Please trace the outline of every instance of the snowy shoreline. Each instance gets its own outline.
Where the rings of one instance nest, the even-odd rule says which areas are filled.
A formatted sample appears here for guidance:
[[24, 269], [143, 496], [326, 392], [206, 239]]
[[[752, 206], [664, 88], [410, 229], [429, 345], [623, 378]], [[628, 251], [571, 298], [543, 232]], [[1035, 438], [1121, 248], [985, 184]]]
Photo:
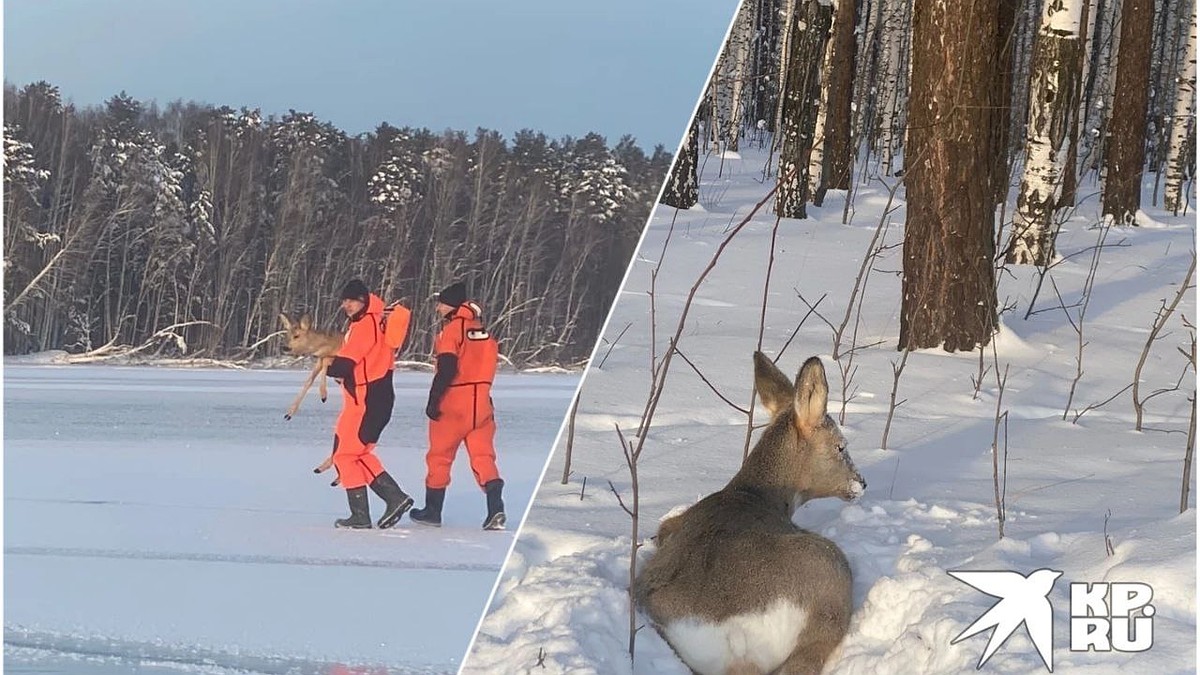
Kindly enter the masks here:
[[[65, 366], [83, 365], [193, 369], [207, 368], [233, 370], [311, 370], [314, 360], [310, 357], [271, 356], [245, 360], [226, 360], [205, 358], [133, 356], [121, 356], [99, 360], [77, 361], [65, 350], [49, 350], [22, 355], [5, 355], [2, 361], [3, 365], [34, 366], [38, 365]], [[569, 367], [556, 365], [517, 367], [501, 362], [500, 372], [527, 374], [579, 374], [583, 372], [583, 365]], [[395, 363], [396, 371], [423, 372], [432, 372], [434, 364], [420, 361], [402, 360]]]

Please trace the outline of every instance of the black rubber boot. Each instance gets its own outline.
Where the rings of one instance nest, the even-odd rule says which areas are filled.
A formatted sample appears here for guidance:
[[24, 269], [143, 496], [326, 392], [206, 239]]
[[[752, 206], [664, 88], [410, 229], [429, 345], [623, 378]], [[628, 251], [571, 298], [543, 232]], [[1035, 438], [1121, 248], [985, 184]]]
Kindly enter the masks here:
[[367, 490], [365, 486], [346, 490], [351, 513], [350, 517], [335, 520], [335, 527], [339, 528], [362, 529], [370, 529], [372, 525], [369, 509]]
[[504, 485], [504, 480], [496, 479], [485, 484], [484, 489], [486, 494], [488, 514], [483, 524], [483, 530], [505, 530], [506, 518], [502, 496], [502, 489]]
[[412, 521], [428, 526], [441, 527], [441, 516], [445, 495], [445, 488], [430, 488], [426, 487], [426, 507], [419, 509], [414, 509], [408, 513]]
[[385, 501], [386, 505], [384, 513], [376, 524], [381, 529], [387, 529], [393, 527], [412, 506], [414, 502], [411, 496], [404, 492], [394, 479], [387, 472], [383, 472], [374, 479], [370, 485], [375, 494]]

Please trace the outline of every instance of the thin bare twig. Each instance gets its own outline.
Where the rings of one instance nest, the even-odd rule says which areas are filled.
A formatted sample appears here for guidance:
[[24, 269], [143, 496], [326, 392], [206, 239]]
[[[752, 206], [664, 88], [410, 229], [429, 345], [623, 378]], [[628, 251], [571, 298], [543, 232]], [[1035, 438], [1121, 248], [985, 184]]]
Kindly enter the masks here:
[[888, 414], [886, 420], [881, 442], [881, 449], [886, 450], [888, 438], [895, 411], [908, 400], [906, 399], [897, 403], [896, 400], [900, 378], [906, 364], [910, 351], [908, 348], [904, 348], [900, 363], [892, 362], [893, 376], [893, 385], [890, 396]]
[[575, 429], [575, 424], [581, 392], [578, 393], [574, 401], [571, 410], [568, 422], [568, 433], [565, 452], [565, 461], [561, 479], [561, 484], [565, 485], [568, 483], [571, 467]]
[[856, 304], [861, 306], [860, 290], [865, 294], [865, 287], [871, 264], [881, 252], [878, 246], [879, 239], [884, 236], [891, 222], [889, 216], [900, 207], [892, 206], [898, 188], [902, 185], [904, 181], [898, 181], [890, 186], [881, 180], [888, 191], [888, 199], [884, 209], [880, 215], [878, 223], [871, 240], [868, 245], [867, 253], [862, 260], [842, 322], [834, 331], [832, 358], [836, 361], [840, 359], [840, 347], [843, 335], [850, 321], [851, 315]]
[[625, 503], [619, 492], [617, 490], [610, 479], [608, 483], [612, 492], [617, 499], [620, 506], [630, 517], [634, 517], [634, 513]]
[[679, 355], [692, 369], [710, 389], [713, 393], [729, 406], [744, 414], [750, 414], [750, 412], [734, 403], [720, 392], [716, 387], [684, 353], [676, 347], [676, 351]]
[[973, 386], [973, 400], [978, 400], [982, 385], [985, 377], [992, 367], [988, 366], [985, 368], [984, 354], [985, 345], [980, 345], [979, 352], [979, 365], [977, 374], [971, 377], [971, 381]]
[[[762, 352], [763, 335], [765, 330], [765, 317], [768, 300], [771, 276], [774, 262], [778, 230], [782, 217], [777, 216], [773, 225], [768, 263], [764, 281], [762, 300], [760, 311], [760, 319], [756, 347], [757, 351]], [[747, 412], [747, 421], [743, 452], [743, 463], [748, 457], [754, 424], [755, 404], [757, 397], [757, 382], [753, 383]]]
[[1107, 529], [1108, 524], [1111, 513], [1111, 509], [1107, 510], [1104, 520], [1103, 532], [1106, 554], [1106, 558], [1115, 555], [1115, 548]]
[[[999, 432], [1002, 421], [1007, 419], [1007, 411], [1001, 412], [1002, 401], [1009, 370], [1007, 363], [1002, 376], [999, 369], [998, 356], [993, 342], [994, 367], [997, 384], [997, 395], [992, 448], [994, 491], [998, 520], [999, 538], [1004, 538], [1004, 525], [1006, 517], [1006, 467], [1003, 479], [1005, 486], [1003, 492], [1001, 486]], [[1004, 465], [1007, 466], [1007, 453], [1005, 445]]]
[[604, 356], [596, 367], [598, 370], [602, 369], [608, 357], [612, 351], [628, 329], [631, 327], [632, 323], [628, 323], [610, 344]]
[[[1045, 311], [1051, 311], [1055, 307], [1050, 307], [1035, 311], [1034, 308], [1041, 289], [1050, 271], [1078, 255], [1096, 250], [1097, 245], [1093, 245], [1061, 257], [1045, 267], [1038, 267], [1038, 282], [1026, 313], [1023, 318], [1027, 320], [1032, 316]], [[1099, 245], [1099, 248], [1108, 248], [1129, 247], [1128, 243], [1123, 239], [1116, 243]]]
[[1089, 267], [1089, 271], [1084, 283], [1081, 300], [1077, 317], [1078, 322], [1074, 321], [1063, 303], [1062, 297], [1052, 277], [1051, 282], [1057, 296], [1065, 314], [1077, 334], [1076, 374], [1072, 381], [1062, 418], [1065, 422], [1069, 413], [1077, 386], [1084, 373], [1083, 364], [1084, 349], [1089, 343], [1084, 340], [1084, 325], [1086, 314], [1091, 298], [1106, 238], [1111, 228], [1111, 220], [1106, 220], [1099, 228], [1098, 242], [1093, 249], [1093, 255]]
[[1135, 429], [1141, 431], [1143, 423], [1144, 405], [1145, 401], [1139, 398], [1139, 388], [1141, 377], [1141, 373], [1152, 345], [1157, 339], [1159, 333], [1165, 325], [1168, 318], [1172, 314], [1191, 285], [1191, 281], [1196, 265], [1196, 256], [1193, 251], [1192, 260], [1184, 279], [1169, 306], [1165, 305], [1158, 311], [1149, 335], [1140, 356], [1133, 375], [1132, 396], [1135, 415]]
[[824, 293], [817, 301], [814, 306], [810, 307], [797, 325], [793, 332], [785, 342], [772, 362], [776, 364], [810, 316], [815, 312], [815, 308], [820, 305], [823, 300], [828, 296]]
[[1072, 421], [1072, 423], [1077, 423], [1080, 418], [1085, 414], [1093, 410], [1098, 409], [1110, 402], [1114, 400], [1123, 393], [1128, 390], [1133, 386], [1131, 383], [1103, 401], [1088, 406], [1083, 409], [1076, 412]]
[[1190, 398], [1191, 405], [1191, 412], [1187, 435], [1180, 502], [1180, 514], [1187, 510], [1189, 497], [1196, 436], [1196, 393], [1195, 390]]

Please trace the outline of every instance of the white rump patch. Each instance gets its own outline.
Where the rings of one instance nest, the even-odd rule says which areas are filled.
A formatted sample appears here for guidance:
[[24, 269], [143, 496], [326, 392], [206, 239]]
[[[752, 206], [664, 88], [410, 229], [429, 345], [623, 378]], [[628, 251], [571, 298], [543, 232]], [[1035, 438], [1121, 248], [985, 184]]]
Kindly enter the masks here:
[[808, 613], [791, 600], [779, 599], [762, 613], [741, 614], [716, 622], [691, 617], [673, 620], [665, 625], [664, 630], [667, 639], [688, 666], [702, 675], [723, 675], [732, 663], [753, 663], [763, 672], [772, 672], [786, 660], [795, 648], [800, 634], [806, 626]]

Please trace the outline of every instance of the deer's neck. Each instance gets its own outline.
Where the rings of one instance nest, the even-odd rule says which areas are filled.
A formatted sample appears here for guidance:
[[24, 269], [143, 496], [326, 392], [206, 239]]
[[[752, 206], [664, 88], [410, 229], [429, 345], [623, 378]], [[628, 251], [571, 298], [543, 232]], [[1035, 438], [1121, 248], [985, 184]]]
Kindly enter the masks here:
[[779, 447], [763, 447], [761, 443], [748, 457], [742, 467], [729, 483], [726, 489], [736, 490], [756, 495], [769, 505], [772, 510], [778, 509], [790, 519], [796, 508], [808, 500], [806, 487], [791, 479], [791, 472], [786, 469], [789, 465], [783, 458], [774, 456], [783, 452]]

